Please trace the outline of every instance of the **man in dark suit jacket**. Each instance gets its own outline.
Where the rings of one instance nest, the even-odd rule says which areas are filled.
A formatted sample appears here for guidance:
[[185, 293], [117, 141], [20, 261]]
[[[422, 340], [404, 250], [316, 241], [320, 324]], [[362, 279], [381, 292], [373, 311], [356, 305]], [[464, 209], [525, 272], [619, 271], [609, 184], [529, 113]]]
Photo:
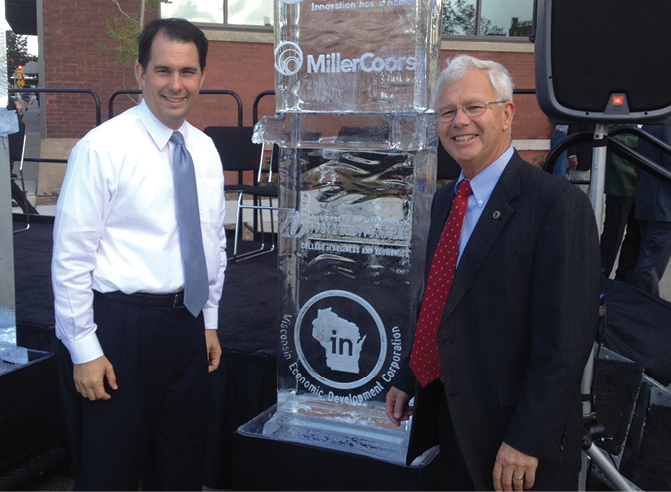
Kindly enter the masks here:
[[[659, 282], [663, 275], [671, 257], [671, 183], [659, 179], [644, 171], [640, 171], [636, 199], [636, 219], [640, 220], [642, 231], [642, 239], [639, 259], [632, 280], [632, 284], [654, 295], [659, 295]], [[639, 138], [638, 147], [639, 152], [671, 172], [671, 157]], [[643, 130], [667, 144], [671, 146], [671, 120], [664, 125], [643, 125]]]
[[514, 113], [512, 78], [502, 65], [458, 55], [441, 74], [436, 87], [440, 140], [463, 170], [458, 183], [444, 186], [434, 196], [427, 250], [427, 269], [432, 259], [458, 187], [464, 178], [470, 180], [471, 189], [459, 246], [459, 260], [440, 321], [437, 336], [442, 377], [421, 388], [407, 364], [399, 373], [387, 396], [387, 413], [394, 424], [409, 418], [413, 411], [408, 404], [412, 393], [416, 396], [412, 440], [426, 438], [426, 446], [440, 441], [443, 460], [444, 488], [518, 490], [525, 488], [568, 490], [577, 488], [582, 430], [580, 382], [596, 333], [600, 290], [599, 244], [595, 218], [587, 197], [572, 185], [525, 163], [512, 147], [510, 129]]

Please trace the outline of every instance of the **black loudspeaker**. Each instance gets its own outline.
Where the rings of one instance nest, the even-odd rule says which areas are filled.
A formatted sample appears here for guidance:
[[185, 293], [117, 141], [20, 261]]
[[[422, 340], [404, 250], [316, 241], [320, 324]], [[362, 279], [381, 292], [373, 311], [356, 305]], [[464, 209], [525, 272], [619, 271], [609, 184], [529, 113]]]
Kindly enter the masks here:
[[614, 122], [664, 122], [671, 114], [671, 40], [667, 34], [671, 17], [671, 0], [536, 0], [535, 64], [537, 98], [541, 108], [553, 122], [571, 121]]

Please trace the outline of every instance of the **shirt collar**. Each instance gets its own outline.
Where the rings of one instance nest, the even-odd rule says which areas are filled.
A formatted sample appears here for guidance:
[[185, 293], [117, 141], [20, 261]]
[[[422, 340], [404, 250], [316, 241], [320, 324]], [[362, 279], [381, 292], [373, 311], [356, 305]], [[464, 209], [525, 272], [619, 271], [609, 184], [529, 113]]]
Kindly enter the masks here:
[[[159, 150], [163, 150], [167, 144], [174, 130], [168, 127], [157, 118], [151, 111], [146, 104], [145, 100], [143, 99], [138, 107], [140, 121], [146, 129]], [[186, 123], [185, 121], [178, 131], [180, 131], [184, 136], [186, 133]]]
[[[484, 206], [501, 176], [507, 164], [510, 160], [514, 152], [512, 144], [504, 153], [491, 164], [477, 174], [474, 178], [470, 180], [471, 187], [476, 204], [480, 207]], [[465, 177], [462, 170], [455, 186], [455, 193], [457, 192], [459, 183], [466, 178]]]

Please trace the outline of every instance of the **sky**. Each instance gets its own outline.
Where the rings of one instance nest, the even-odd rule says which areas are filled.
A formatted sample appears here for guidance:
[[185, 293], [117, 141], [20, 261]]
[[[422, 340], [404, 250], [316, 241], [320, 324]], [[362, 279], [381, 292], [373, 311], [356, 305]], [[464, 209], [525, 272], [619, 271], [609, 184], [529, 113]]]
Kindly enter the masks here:
[[26, 36], [27, 40], [27, 45], [28, 51], [31, 55], [38, 56], [38, 40], [37, 36]]

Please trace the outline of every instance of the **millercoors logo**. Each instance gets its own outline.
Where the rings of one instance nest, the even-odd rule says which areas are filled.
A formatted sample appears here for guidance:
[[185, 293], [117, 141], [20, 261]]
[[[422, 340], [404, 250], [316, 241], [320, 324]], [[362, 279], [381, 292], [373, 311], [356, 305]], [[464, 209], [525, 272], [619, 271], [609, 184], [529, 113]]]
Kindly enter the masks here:
[[281, 74], [285, 76], [290, 76], [296, 74], [301, 68], [303, 64], [303, 53], [299, 46], [295, 43], [287, 41], [279, 44], [274, 50], [275, 62], [275, 69]]
[[[362, 71], [367, 72], [383, 72], [412, 71], [416, 69], [417, 61], [416, 57], [392, 57], [384, 58], [377, 56], [373, 53], [365, 53], [359, 58], [348, 59], [342, 58], [341, 53], [329, 53], [315, 56], [307, 54], [307, 73], [346, 73]], [[303, 66], [304, 57], [301, 48], [295, 43], [287, 41], [279, 44], [274, 51], [275, 57], [275, 68], [281, 75], [288, 76], [296, 74]]]
[[312, 73], [317, 72], [322, 73], [355, 72], [359, 71], [368, 72], [380, 72], [384, 71], [391, 72], [407, 70], [414, 71], [416, 66], [416, 57], [389, 57], [385, 59], [378, 57], [372, 53], [365, 53], [360, 58], [350, 59], [343, 59], [340, 53], [332, 53], [319, 55], [316, 60], [312, 55], [307, 55], [308, 65], [307, 69], [308, 73]]

